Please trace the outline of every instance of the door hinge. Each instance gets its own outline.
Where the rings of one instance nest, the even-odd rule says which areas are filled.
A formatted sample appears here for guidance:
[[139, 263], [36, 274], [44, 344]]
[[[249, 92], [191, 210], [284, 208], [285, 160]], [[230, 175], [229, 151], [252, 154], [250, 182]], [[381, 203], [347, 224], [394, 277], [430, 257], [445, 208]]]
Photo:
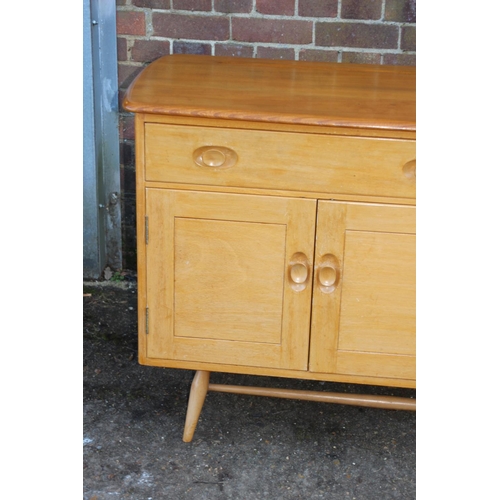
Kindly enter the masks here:
[[145, 240], [146, 244], [148, 244], [149, 238], [149, 217], [147, 216], [145, 216]]
[[149, 309], [150, 308], [146, 307], [146, 315], [145, 319], [146, 333], [147, 335], [149, 332]]

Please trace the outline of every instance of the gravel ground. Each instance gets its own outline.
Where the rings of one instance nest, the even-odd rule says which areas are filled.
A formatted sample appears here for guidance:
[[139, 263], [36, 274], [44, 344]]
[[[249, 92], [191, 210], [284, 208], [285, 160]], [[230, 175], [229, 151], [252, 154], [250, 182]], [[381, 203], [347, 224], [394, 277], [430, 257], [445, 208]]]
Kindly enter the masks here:
[[[187, 399], [193, 372], [140, 366], [137, 361], [137, 341], [136, 281], [133, 274], [125, 272], [115, 281], [84, 283], [84, 359], [83, 500], [126, 499], [142, 500], [261, 499], [299, 499], [402, 500], [416, 498], [416, 414], [412, 412], [368, 408], [250, 396], [215, 393], [208, 393], [193, 441], [185, 444], [182, 438]], [[414, 397], [415, 390], [351, 386], [340, 384], [222, 374], [213, 374], [210, 382], [317, 390], [388, 394]]]

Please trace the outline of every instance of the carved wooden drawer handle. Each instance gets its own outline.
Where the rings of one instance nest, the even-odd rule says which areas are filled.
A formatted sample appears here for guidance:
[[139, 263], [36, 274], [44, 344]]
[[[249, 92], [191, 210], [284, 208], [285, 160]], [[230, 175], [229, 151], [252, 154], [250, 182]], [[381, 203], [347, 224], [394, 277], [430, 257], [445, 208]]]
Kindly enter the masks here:
[[293, 255], [289, 265], [289, 280], [291, 288], [295, 291], [300, 292], [306, 288], [309, 276], [309, 264], [306, 256], [302, 253], [298, 252]]
[[232, 149], [221, 146], [204, 146], [196, 149], [193, 153], [193, 159], [196, 164], [201, 167], [224, 168], [228, 168], [234, 166], [238, 159], [236, 152]]
[[407, 178], [411, 179], [415, 179], [416, 177], [416, 160], [412, 160], [408, 162], [403, 166], [403, 173]]
[[320, 290], [324, 293], [332, 293], [338, 285], [340, 278], [340, 266], [337, 258], [330, 254], [323, 255], [320, 260], [320, 264], [318, 265], [317, 274]]

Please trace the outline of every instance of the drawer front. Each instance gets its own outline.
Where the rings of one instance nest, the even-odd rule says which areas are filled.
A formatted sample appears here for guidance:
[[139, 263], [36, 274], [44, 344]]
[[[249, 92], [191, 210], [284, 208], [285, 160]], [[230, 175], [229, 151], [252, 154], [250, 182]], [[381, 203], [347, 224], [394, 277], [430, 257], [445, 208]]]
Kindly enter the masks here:
[[329, 135], [171, 125], [145, 123], [145, 173], [147, 181], [152, 181], [313, 192], [415, 198], [415, 141], [390, 139], [333, 136]]

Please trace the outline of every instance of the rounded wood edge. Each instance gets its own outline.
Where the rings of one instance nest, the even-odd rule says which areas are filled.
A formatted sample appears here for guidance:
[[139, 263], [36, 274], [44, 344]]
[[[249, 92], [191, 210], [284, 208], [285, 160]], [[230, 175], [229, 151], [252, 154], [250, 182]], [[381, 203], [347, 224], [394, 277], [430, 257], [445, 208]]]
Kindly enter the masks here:
[[252, 366], [226, 365], [222, 364], [185, 361], [166, 360], [144, 357], [142, 364], [150, 366], [169, 368], [195, 370], [205, 370], [205, 371], [246, 375], [266, 376], [295, 379], [300, 379], [320, 382], [322, 381], [326, 382], [343, 383], [412, 389], [416, 389], [416, 379], [411, 379], [380, 377], [370, 377], [358, 375], [348, 375], [308, 371], [294, 370], [288, 370], [277, 368], [272, 368]]
[[305, 133], [356, 137], [379, 138], [416, 141], [416, 130], [405, 130], [375, 129], [325, 126], [319, 125], [311, 125], [300, 123], [288, 123], [268, 122], [245, 120], [235, 120], [218, 116], [214, 118], [198, 116], [170, 115], [150, 113], [145, 112], [143, 115], [147, 123], [169, 124], [176, 125], [188, 125], [257, 130]]

